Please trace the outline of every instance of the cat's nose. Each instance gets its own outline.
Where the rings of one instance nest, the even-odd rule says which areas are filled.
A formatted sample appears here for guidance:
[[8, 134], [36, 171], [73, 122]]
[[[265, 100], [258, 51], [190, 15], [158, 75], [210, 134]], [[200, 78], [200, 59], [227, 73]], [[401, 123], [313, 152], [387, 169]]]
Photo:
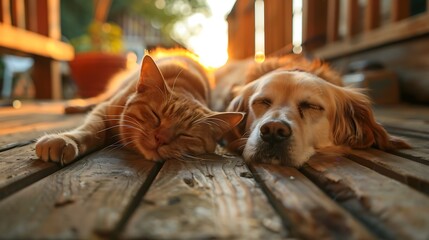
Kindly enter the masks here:
[[172, 135], [172, 130], [167, 128], [160, 128], [155, 135], [155, 139], [159, 147], [160, 146], [170, 143], [173, 133]]

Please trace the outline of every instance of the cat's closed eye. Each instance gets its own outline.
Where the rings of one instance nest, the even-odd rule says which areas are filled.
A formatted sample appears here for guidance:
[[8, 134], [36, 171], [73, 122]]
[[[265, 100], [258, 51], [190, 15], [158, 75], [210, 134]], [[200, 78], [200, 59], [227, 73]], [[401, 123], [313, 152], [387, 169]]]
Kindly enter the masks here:
[[150, 109], [150, 114], [151, 112], [152, 117], [155, 121], [154, 123], [157, 128], [160, 124], [161, 122], [161, 120], [158, 114], [152, 109]]

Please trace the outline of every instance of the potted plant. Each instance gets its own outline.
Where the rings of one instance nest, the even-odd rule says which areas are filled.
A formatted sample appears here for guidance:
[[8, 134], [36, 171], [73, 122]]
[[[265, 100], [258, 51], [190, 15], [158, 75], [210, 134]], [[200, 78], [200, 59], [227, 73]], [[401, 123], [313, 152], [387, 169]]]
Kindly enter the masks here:
[[104, 91], [110, 78], [122, 69], [126, 69], [126, 57], [123, 53], [122, 33], [121, 29], [118, 25], [111, 23], [97, 21], [93, 21], [89, 26], [86, 34], [71, 40], [71, 44], [74, 46], [76, 54], [74, 59], [69, 63], [71, 75], [77, 86], [79, 97], [86, 98], [92, 97], [97, 95]]

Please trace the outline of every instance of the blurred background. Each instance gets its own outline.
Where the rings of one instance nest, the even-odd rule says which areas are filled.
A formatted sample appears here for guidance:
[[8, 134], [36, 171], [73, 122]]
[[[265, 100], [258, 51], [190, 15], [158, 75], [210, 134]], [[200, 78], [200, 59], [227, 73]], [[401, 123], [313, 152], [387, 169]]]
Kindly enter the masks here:
[[0, 85], [2, 105], [11, 105], [17, 100], [34, 99], [52, 99], [59, 100], [80, 97], [91, 97], [103, 90], [106, 85], [105, 80], [118, 71], [139, 63], [146, 50], [162, 47], [166, 48], [177, 47], [186, 48], [199, 55], [203, 63], [212, 68], [220, 67], [228, 61], [252, 58], [260, 63], [267, 57], [282, 56], [286, 54], [300, 54], [310, 58], [320, 58], [328, 62], [343, 75], [346, 83], [350, 85], [369, 88], [374, 102], [382, 104], [394, 104], [402, 102], [429, 104], [429, 25], [428, 0], [322, 0], [318, 1], [304, 0], [92, 0], [0, 0]]

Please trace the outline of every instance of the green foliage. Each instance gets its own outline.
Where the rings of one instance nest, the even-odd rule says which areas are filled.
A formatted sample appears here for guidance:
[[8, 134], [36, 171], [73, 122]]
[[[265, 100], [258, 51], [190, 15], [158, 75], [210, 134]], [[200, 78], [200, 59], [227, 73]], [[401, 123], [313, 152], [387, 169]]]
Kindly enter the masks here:
[[71, 40], [71, 43], [74, 47], [76, 52], [95, 51], [107, 52], [112, 53], [119, 53], [123, 50], [122, 36], [122, 32], [121, 28], [117, 25], [113, 23], [108, 23], [92, 22], [89, 26], [86, 34], [80, 36]]
[[[119, 41], [117, 25], [110, 24], [110, 31], [103, 30], [104, 26], [95, 26], [93, 22], [94, 7], [93, 1], [87, 0], [63, 0], [61, 3], [61, 23], [62, 33], [67, 39], [71, 39], [72, 44], [75, 46], [77, 51], [87, 51], [94, 50], [115, 52], [122, 48], [122, 42]], [[124, 12], [141, 16], [150, 21], [152, 25], [161, 29], [166, 37], [169, 38], [173, 25], [177, 22], [195, 13], [202, 13], [209, 16], [210, 12], [206, 0], [112, 0], [108, 18], [111, 21], [116, 15]]]
[[202, 13], [205, 15], [209, 15], [210, 13], [206, 0], [138, 0], [129, 0], [132, 2], [129, 6], [129, 10], [134, 13], [142, 16], [151, 21], [153, 25], [158, 26], [162, 29], [165, 34], [169, 34], [172, 29], [173, 25], [177, 22], [182, 20], [191, 15], [197, 13]]
[[72, 39], [80, 36], [86, 33], [88, 26], [92, 22], [94, 9], [93, 1], [85, 0], [66, 0], [61, 2], [60, 8], [61, 12], [61, 27], [62, 35], [68, 39]]

